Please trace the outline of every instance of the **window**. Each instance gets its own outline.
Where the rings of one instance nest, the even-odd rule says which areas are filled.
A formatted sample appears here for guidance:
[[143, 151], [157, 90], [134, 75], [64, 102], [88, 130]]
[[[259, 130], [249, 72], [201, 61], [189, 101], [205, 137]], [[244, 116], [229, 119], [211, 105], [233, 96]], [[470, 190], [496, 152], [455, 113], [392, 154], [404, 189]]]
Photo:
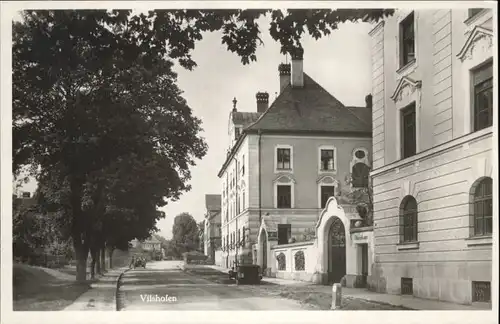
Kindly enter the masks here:
[[412, 103], [407, 107], [403, 109], [401, 113], [402, 115], [402, 159], [410, 157], [416, 154], [416, 122], [415, 103]]
[[491, 302], [491, 282], [472, 281], [473, 298], [472, 302]]
[[474, 222], [474, 235], [492, 235], [492, 213], [493, 215], [492, 206], [492, 178], [485, 178], [479, 183], [475, 189], [473, 200]]
[[414, 18], [414, 14], [413, 12], [407, 16], [400, 24], [400, 68], [415, 60], [415, 41]]
[[400, 238], [401, 242], [416, 242], [418, 233], [418, 216], [417, 203], [414, 197], [408, 195], [403, 201], [400, 210]]
[[357, 150], [355, 153], [355, 157], [358, 159], [362, 159], [365, 158], [366, 154], [363, 150]]
[[352, 171], [352, 187], [355, 188], [367, 188], [369, 184], [369, 175], [370, 169], [366, 164], [362, 163], [357, 163], [353, 166]]
[[243, 190], [242, 195], [242, 210], [245, 210], [245, 193]]
[[291, 185], [277, 185], [277, 208], [291, 208]]
[[277, 169], [282, 170], [290, 170], [291, 168], [291, 150], [288, 148], [278, 148], [277, 151]]
[[294, 256], [295, 266], [295, 270], [298, 271], [304, 271], [305, 269], [305, 259], [304, 252], [302, 251], [297, 251]]
[[401, 294], [404, 295], [413, 295], [413, 282], [412, 278], [401, 278]]
[[493, 63], [489, 63], [477, 69], [473, 73], [473, 89], [474, 131], [476, 131], [492, 126], [493, 120]]
[[284, 253], [282, 252], [281, 251], [276, 257], [278, 264], [278, 271], [285, 271], [286, 269], [286, 257]]
[[321, 149], [321, 154], [320, 152], [321, 158], [321, 171], [329, 171], [334, 170], [334, 150], [332, 149]]
[[481, 12], [484, 8], [472, 8], [468, 10], [468, 18], [470, 18], [476, 15]]
[[327, 186], [323, 185], [322, 187], [321, 185], [321, 204], [320, 208], [325, 208], [328, 200], [330, 197], [334, 196], [335, 192], [335, 188], [333, 185], [329, 185]]
[[237, 140], [241, 133], [241, 132], [240, 128], [236, 127], [235, 130], [235, 140]]
[[278, 224], [278, 244], [288, 244], [289, 240], [291, 237], [291, 224]]

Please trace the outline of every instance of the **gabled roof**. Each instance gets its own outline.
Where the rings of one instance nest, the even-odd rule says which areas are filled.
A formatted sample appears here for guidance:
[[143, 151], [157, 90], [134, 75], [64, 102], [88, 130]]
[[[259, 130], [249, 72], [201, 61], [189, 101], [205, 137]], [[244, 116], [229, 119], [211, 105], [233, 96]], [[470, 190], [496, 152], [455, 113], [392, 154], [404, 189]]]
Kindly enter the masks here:
[[409, 85], [413, 87], [420, 87], [421, 85], [421, 81], [414, 80], [414, 79], [408, 76], [403, 76], [405, 77], [402, 77], [395, 89], [394, 92], [391, 97], [392, 100], [396, 100], [397, 96], [398, 98], [399, 92], [405, 87], [403, 86]]
[[290, 85], [287, 86], [268, 109], [253, 123], [245, 129], [251, 131], [260, 130], [296, 132], [314, 131], [323, 132], [335, 132], [364, 133], [371, 134], [372, 130], [371, 123], [371, 109], [363, 108], [370, 112], [370, 118], [366, 118], [368, 113], [354, 113], [352, 109], [345, 107], [342, 103], [329, 93], [304, 72], [304, 86], [300, 88], [295, 88]]
[[479, 26], [475, 26], [471, 32], [470, 33], [466, 41], [457, 55], [458, 59], [463, 59], [465, 55], [474, 41], [477, 36], [481, 37], [486, 35], [489, 36], [493, 36], [493, 31], [489, 29]]
[[206, 209], [209, 211], [217, 211], [221, 209], [221, 195], [219, 194], [207, 194], [205, 195]]
[[260, 117], [261, 113], [259, 112], [241, 112], [235, 111], [237, 112], [232, 112], [231, 115], [232, 120], [235, 125], [241, 125], [245, 127], [254, 122]]
[[[227, 156], [225, 161], [218, 173], [219, 178], [248, 133], [266, 132], [270, 133], [277, 132], [292, 134], [312, 134], [317, 133], [342, 136], [349, 135], [355, 135], [371, 137], [372, 133], [372, 109], [363, 107], [346, 107], [304, 72], [304, 86], [299, 88], [292, 87], [289, 83], [266, 111], [260, 114], [256, 120], [243, 129], [242, 135], [238, 139]], [[252, 118], [260, 113], [253, 113]]]

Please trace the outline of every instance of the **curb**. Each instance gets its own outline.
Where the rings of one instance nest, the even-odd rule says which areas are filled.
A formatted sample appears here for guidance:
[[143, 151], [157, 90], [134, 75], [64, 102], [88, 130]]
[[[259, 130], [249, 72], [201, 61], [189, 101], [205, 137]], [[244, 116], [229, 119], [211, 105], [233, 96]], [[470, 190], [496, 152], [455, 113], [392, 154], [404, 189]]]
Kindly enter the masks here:
[[130, 270], [132, 269], [128, 268], [121, 272], [121, 273], [118, 277], [117, 281], [116, 282], [116, 288], [114, 298], [115, 299], [116, 311], [119, 311], [124, 308], [123, 301], [123, 295], [119, 290], [122, 285], [123, 281], [123, 278], [124, 274]]

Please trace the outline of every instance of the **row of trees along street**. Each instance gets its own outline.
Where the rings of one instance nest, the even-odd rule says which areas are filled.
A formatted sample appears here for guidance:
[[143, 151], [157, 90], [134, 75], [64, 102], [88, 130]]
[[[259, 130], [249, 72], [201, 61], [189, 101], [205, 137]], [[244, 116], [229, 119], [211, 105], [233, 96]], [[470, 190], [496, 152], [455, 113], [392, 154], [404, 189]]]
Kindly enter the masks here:
[[[240, 56], [244, 65], [256, 60], [256, 47], [261, 45], [258, 18], [267, 14], [271, 37], [280, 43], [283, 55], [301, 47], [300, 39], [305, 32], [317, 39], [329, 34], [345, 21], [378, 20], [394, 11], [381, 9], [300, 10], [156, 10], [145, 13], [134, 13], [130, 10], [31, 10], [22, 12], [22, 19], [13, 23], [13, 103], [12, 111], [13, 151], [13, 173], [17, 177], [26, 166], [38, 183], [36, 195], [38, 212], [50, 220], [60, 239], [71, 241], [77, 260], [77, 280], [85, 280], [88, 251], [99, 268], [104, 251], [127, 247], [132, 238], [145, 239], [156, 230], [157, 221], [166, 216], [159, 209], [189, 190], [190, 168], [207, 153], [207, 144], [201, 136], [201, 121], [193, 115], [177, 85], [177, 77], [171, 68], [177, 63], [188, 70], [197, 66], [190, 54], [205, 32], [221, 31], [222, 40], [228, 50]], [[16, 221], [21, 228], [24, 219], [21, 212]]]

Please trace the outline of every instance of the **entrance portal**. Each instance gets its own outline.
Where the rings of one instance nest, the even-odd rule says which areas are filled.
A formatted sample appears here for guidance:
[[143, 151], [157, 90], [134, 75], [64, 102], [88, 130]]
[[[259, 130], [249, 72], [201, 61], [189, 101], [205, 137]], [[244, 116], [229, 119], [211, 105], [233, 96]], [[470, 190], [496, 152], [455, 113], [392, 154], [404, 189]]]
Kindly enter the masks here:
[[346, 273], [346, 247], [345, 228], [340, 218], [336, 217], [333, 217], [333, 221], [330, 227], [328, 237], [328, 284], [336, 283], [340, 283], [341, 279]]

